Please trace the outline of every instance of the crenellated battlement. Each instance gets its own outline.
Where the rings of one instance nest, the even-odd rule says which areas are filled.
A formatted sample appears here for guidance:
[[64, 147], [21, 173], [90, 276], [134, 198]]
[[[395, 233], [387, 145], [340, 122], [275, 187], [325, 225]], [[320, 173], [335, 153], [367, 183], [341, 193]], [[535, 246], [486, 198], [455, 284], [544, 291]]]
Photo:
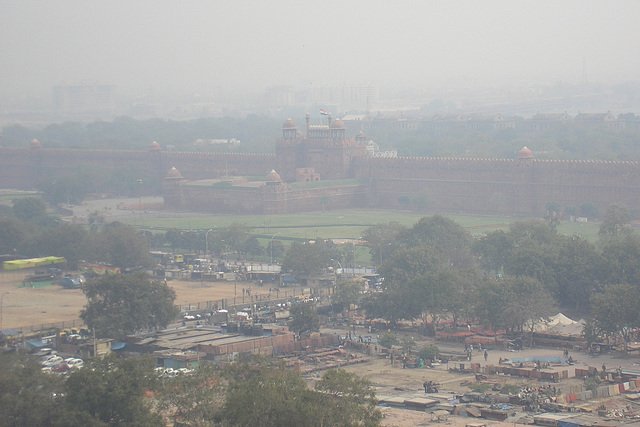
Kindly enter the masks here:
[[[185, 180], [189, 181], [234, 175], [265, 176], [273, 169], [287, 182], [296, 182], [296, 169], [311, 168], [320, 181], [354, 178], [368, 182], [353, 200], [354, 206], [423, 209], [431, 210], [510, 215], [541, 215], [549, 202], [554, 201], [563, 206], [577, 207], [585, 203], [592, 203], [602, 210], [614, 203], [624, 205], [632, 211], [640, 211], [640, 161], [557, 160], [536, 159], [526, 146], [513, 159], [497, 159], [442, 157], [368, 157], [361, 138], [343, 138], [340, 126], [319, 132], [312, 138], [302, 137], [296, 126], [288, 121], [283, 128], [283, 137], [276, 142], [276, 154], [175, 151], [162, 151], [156, 142], [147, 150], [71, 149], [49, 148], [35, 140], [25, 148], [0, 147], [0, 186], [7, 188], [33, 188], [45, 179], [76, 173], [79, 167], [116, 167], [133, 166], [146, 175], [162, 180], [173, 166], [180, 171]], [[296, 193], [296, 201], [301, 197], [318, 198], [318, 194], [310, 190], [306, 196]], [[286, 206], [287, 191], [279, 191], [278, 195]], [[339, 206], [348, 206], [346, 195]], [[245, 198], [241, 197], [233, 203], [240, 203]], [[269, 211], [269, 207], [261, 206], [262, 211]]]

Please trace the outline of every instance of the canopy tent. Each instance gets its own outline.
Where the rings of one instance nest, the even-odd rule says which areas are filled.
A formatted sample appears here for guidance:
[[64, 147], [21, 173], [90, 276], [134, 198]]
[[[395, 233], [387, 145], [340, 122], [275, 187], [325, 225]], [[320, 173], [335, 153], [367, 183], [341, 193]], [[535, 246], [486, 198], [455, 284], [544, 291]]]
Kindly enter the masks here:
[[584, 326], [584, 321], [576, 321], [569, 318], [562, 313], [559, 313], [549, 318], [547, 321], [542, 321], [535, 326], [535, 332], [554, 333], [564, 335], [580, 335]]
[[3, 264], [3, 270], [16, 270], [29, 268], [33, 268], [66, 263], [66, 259], [63, 257], [58, 257], [51, 256], [47, 257], [17, 260], [9, 261], [5, 261]]

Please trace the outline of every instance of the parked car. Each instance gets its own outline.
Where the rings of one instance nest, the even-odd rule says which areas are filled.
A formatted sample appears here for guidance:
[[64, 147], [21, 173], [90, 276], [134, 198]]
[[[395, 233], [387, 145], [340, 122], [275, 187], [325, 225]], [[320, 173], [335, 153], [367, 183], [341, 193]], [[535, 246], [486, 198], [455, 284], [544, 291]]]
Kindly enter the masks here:
[[51, 370], [52, 372], [61, 373], [67, 372], [70, 368], [68, 364], [64, 362], [62, 362], [52, 367]]
[[83, 367], [84, 363], [82, 359], [70, 357], [70, 358], [65, 359], [64, 362], [68, 365], [70, 369], [78, 369], [82, 367]]
[[58, 353], [56, 351], [51, 349], [51, 348], [46, 347], [38, 350], [37, 352], [33, 353], [34, 356], [39, 357], [43, 357]]
[[46, 366], [55, 366], [55, 365], [63, 362], [63, 361], [62, 357], [55, 355], [49, 357], [43, 361], [41, 361], [41, 365]]

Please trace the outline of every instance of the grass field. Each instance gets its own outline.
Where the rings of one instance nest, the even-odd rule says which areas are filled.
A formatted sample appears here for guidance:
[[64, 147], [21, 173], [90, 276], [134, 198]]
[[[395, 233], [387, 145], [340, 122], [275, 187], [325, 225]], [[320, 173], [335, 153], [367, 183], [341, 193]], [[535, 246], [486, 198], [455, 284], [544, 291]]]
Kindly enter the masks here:
[[[313, 239], [317, 238], [346, 239], [358, 239], [367, 228], [380, 224], [385, 224], [394, 221], [409, 227], [428, 214], [383, 210], [345, 210], [335, 211], [278, 215], [219, 215], [170, 218], [155, 218], [140, 220], [136, 224], [146, 229], [162, 231], [173, 228], [184, 230], [205, 230], [225, 227], [234, 223], [240, 223], [250, 228], [253, 234], [267, 239], [276, 234], [279, 239]], [[473, 234], [480, 235], [500, 229], [507, 229], [513, 223], [525, 219], [519, 218], [475, 216], [457, 215], [446, 215]], [[598, 223], [562, 222], [557, 230], [561, 233], [571, 235], [577, 234], [593, 242], [597, 241]]]

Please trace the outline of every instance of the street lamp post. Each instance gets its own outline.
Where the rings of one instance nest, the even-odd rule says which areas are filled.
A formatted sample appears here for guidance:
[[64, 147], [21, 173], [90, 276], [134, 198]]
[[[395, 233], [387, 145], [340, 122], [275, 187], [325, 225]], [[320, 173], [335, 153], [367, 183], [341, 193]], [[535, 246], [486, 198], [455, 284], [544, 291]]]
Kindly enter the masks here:
[[[343, 269], [343, 268], [340, 262], [340, 261], [333, 259], [330, 260], [335, 262], [339, 265], [341, 272]], [[335, 273], [336, 279], [338, 275], [337, 271], [336, 270]]]
[[138, 193], [139, 197], [139, 210], [141, 210], [141, 205], [142, 207], [141, 200], [141, 196], [142, 184], [143, 180], [139, 178], [139, 179], [136, 180], [139, 185]]
[[9, 294], [9, 292], [4, 292], [0, 297], [0, 332], [2, 329], [2, 325], [3, 307], [3, 299], [5, 295]]
[[214, 230], [210, 229], [205, 233], [205, 256], [208, 256], [208, 236], [209, 232], [213, 231]]
[[270, 254], [271, 262], [269, 263], [273, 264], [273, 241], [274, 237], [280, 234], [281, 233], [277, 233], [272, 236], [270, 240]]

